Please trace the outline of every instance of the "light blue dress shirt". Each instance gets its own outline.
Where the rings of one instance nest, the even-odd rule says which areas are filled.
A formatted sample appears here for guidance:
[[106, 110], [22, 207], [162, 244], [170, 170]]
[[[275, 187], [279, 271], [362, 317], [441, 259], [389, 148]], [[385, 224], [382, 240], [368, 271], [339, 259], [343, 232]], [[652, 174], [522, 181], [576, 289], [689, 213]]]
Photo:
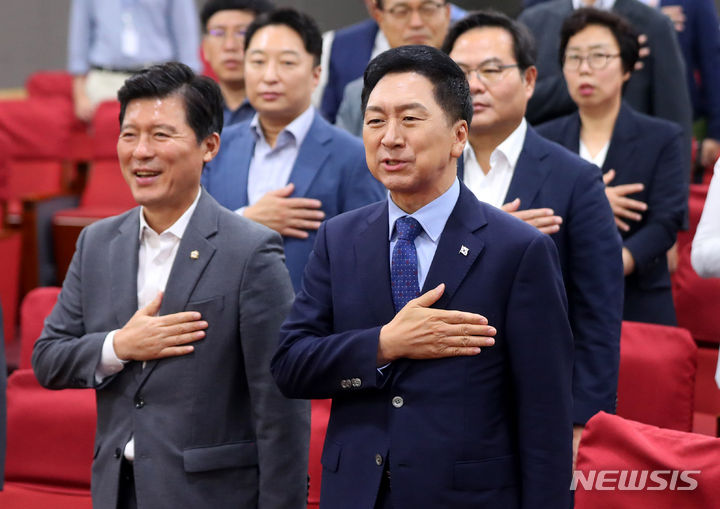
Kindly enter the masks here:
[[[202, 69], [199, 54], [199, 22], [195, 2], [191, 0], [72, 0], [68, 44], [68, 69], [71, 74], [84, 75], [94, 66], [118, 69], [139, 69], [151, 64], [173, 61], [183, 62], [199, 73]], [[137, 54], [129, 55], [123, 52], [123, 32], [130, 22], [137, 37]]]
[[270, 147], [266, 140], [259, 122], [259, 116], [256, 114], [250, 124], [250, 128], [254, 135], [256, 140], [253, 157], [248, 170], [248, 204], [252, 205], [268, 192], [284, 187], [287, 183], [298, 155], [299, 150], [313, 122], [315, 111], [312, 105], [289, 124], [279, 133], [274, 147]]
[[398, 237], [394, 227], [396, 220], [407, 215], [416, 219], [423, 228], [423, 232], [418, 235], [414, 241], [417, 253], [418, 265], [418, 278], [419, 288], [422, 289], [437, 248], [439, 239], [444, 229], [448, 219], [454, 208], [459, 197], [460, 187], [457, 177], [450, 188], [440, 196], [412, 214], [408, 214], [398, 207], [388, 195], [390, 248], [389, 252], [391, 264], [393, 250]]

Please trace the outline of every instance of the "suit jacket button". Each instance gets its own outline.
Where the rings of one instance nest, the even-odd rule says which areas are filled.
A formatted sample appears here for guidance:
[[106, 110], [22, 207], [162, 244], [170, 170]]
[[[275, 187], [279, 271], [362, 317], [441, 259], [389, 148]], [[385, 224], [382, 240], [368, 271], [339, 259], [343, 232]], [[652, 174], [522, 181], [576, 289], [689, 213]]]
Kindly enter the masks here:
[[114, 452], [114, 456], [116, 459], [120, 459], [122, 454], [122, 452], [120, 448], [116, 448]]
[[375, 462], [377, 466], [382, 466], [383, 462], [383, 458], [381, 454], [379, 454], [379, 453], [375, 455]]
[[351, 384], [351, 383], [349, 379], [343, 379], [341, 382], [341, 387], [342, 389], [346, 389], [350, 388]]
[[404, 401], [402, 397], [398, 396], [396, 396], [392, 398], [392, 405], [396, 408], [400, 408], [404, 405]]
[[142, 397], [138, 397], [135, 402], [135, 407], [138, 409], [140, 409], [144, 407], [145, 405], [144, 399]]
[[352, 378], [351, 383], [351, 384], [353, 388], [357, 388], [361, 387], [362, 383], [360, 378]]

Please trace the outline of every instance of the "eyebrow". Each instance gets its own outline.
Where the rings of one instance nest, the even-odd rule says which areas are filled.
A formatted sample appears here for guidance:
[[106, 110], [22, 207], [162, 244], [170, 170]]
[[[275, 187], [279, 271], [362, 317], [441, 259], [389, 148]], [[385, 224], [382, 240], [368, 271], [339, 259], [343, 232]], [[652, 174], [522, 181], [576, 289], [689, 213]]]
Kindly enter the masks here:
[[[599, 44], [595, 44], [588, 46], [588, 49], [592, 50], [593, 49], [601, 49], [606, 48], [611, 45], [608, 43], [597, 43]], [[582, 47], [578, 46], [568, 46], [567, 49], [578, 50], [582, 49]]]
[[[290, 55], [300, 57], [301, 55], [299, 51], [293, 50], [285, 49], [287, 50], [280, 50], [280, 54], [285, 55]], [[252, 49], [247, 52], [250, 54], [261, 54], [263, 55], [267, 53], [267, 49], [263, 49], [255, 48], [257, 49]]]
[[[426, 112], [430, 111], [422, 104], [417, 102], [413, 102], [399, 105], [393, 108], [396, 111], [405, 111], [413, 109], [420, 109]], [[373, 111], [381, 113], [385, 111], [382, 107], [374, 105], [369, 105], [366, 107], [366, 111]]]
[[[175, 126], [168, 124], [157, 124], [151, 126], [151, 129], [161, 129], [170, 131], [174, 133], [179, 132]], [[121, 130], [133, 128], [131, 129], [138, 129], [137, 125], [133, 123], [129, 123], [121, 125]]]

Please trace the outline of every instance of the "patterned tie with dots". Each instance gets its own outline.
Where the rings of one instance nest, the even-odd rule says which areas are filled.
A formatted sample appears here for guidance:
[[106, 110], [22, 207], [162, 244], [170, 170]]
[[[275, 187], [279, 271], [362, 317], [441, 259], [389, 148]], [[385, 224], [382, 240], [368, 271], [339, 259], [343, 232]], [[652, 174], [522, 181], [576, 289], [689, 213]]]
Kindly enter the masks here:
[[415, 238], [424, 230], [417, 220], [406, 215], [396, 221], [395, 226], [397, 233], [397, 240], [393, 249], [391, 267], [391, 284], [393, 300], [396, 312], [400, 311], [409, 301], [419, 296], [420, 291], [418, 279], [417, 251], [414, 242]]

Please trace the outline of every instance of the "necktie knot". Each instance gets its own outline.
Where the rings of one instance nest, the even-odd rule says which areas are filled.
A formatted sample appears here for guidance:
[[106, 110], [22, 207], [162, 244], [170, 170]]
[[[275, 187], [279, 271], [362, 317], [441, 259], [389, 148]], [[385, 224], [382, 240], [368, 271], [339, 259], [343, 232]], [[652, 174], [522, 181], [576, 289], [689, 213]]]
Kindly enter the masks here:
[[398, 238], [412, 242], [424, 230], [420, 224], [416, 219], [409, 216], [405, 216], [398, 219], [395, 224], [396, 229], [398, 236]]

